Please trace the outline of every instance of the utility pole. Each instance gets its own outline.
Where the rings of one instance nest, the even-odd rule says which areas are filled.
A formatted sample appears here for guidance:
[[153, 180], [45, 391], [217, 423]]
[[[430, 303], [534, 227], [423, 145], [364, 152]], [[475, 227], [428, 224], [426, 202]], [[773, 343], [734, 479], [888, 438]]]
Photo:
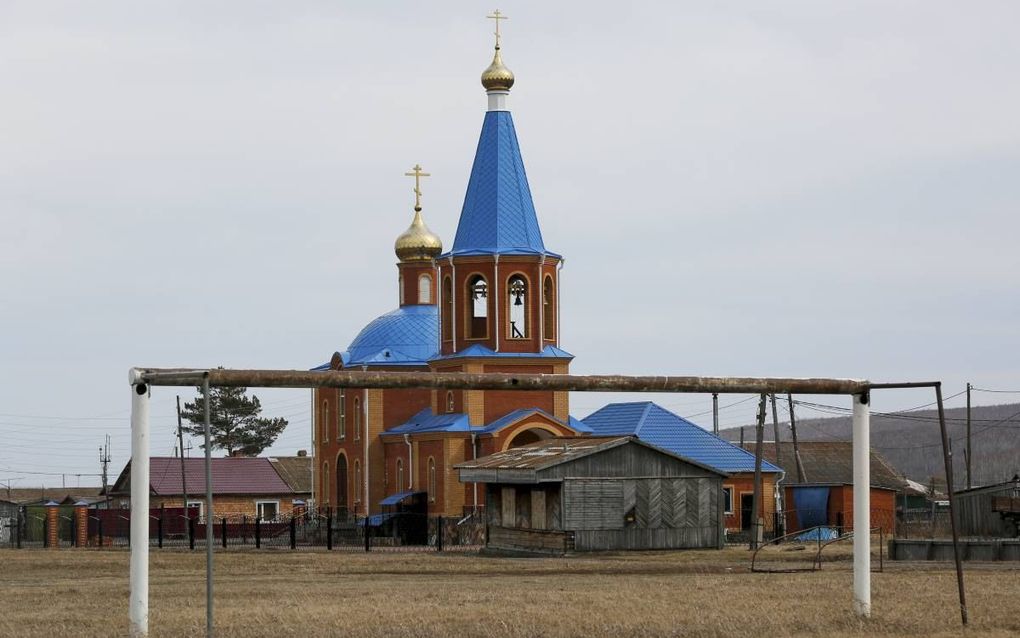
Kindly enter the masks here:
[[180, 452], [180, 456], [183, 502], [184, 513], [185, 517], [189, 517], [188, 502], [188, 496], [186, 484], [186, 478], [184, 454], [185, 454], [182, 430], [182, 419], [179, 394], [177, 397], [177, 414], [178, 426], [177, 430]]
[[965, 455], [967, 482], [967, 489], [972, 488], [972, 460], [973, 454], [972, 450], [971, 429], [971, 393], [972, 385], [968, 382], [966, 386], [966, 446]]
[[783, 466], [781, 458], [781, 441], [777, 409], [776, 396], [773, 392], [770, 397], [774, 430], [775, 452], [775, 462], [778, 467], [782, 468]]
[[106, 439], [103, 447], [100, 448], [99, 453], [99, 459], [101, 466], [103, 489], [103, 493], [105, 497], [107, 510], [110, 506], [110, 497], [108, 489], [108, 465], [111, 460], [109, 451], [110, 443], [110, 436], [106, 434]]
[[805, 474], [799, 450], [794, 410], [794, 402], [792, 398], [792, 394], [788, 394], [788, 399], [793, 448], [798, 481], [800, 483], [804, 483], [806, 480]]
[[718, 397], [718, 393], [713, 393], [713, 432], [717, 437], [719, 433], [719, 414]]
[[766, 407], [766, 394], [761, 394], [760, 396], [756, 427], [755, 466], [752, 505], [752, 520], [750, 549], [758, 548], [758, 538], [760, 530], [760, 512], [762, 500], [762, 458], [763, 436]]

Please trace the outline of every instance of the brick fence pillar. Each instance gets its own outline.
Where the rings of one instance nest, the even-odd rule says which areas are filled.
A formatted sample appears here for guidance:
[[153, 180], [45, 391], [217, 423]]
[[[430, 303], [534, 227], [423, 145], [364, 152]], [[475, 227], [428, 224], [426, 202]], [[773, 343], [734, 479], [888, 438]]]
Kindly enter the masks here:
[[49, 501], [46, 505], [47, 509], [46, 521], [47, 525], [47, 547], [50, 549], [59, 549], [59, 507], [57, 503], [53, 501]]
[[74, 517], [75, 523], [75, 546], [80, 548], [88, 546], [88, 507], [86, 503], [80, 501], [75, 503]]

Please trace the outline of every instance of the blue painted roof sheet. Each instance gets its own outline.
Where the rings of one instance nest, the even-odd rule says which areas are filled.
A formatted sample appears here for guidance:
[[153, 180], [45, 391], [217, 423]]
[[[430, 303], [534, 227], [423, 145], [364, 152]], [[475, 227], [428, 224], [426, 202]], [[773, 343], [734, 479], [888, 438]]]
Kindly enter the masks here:
[[537, 218], [511, 114], [507, 111], [489, 111], [485, 115], [457, 231], [450, 254], [455, 255], [486, 254], [553, 254], [546, 251]]
[[438, 309], [432, 305], [408, 305], [382, 315], [365, 326], [341, 355], [345, 366], [356, 365], [423, 365], [438, 353]]
[[409, 491], [405, 491], [398, 493], [386, 497], [379, 502], [379, 505], [397, 505], [405, 499], [423, 492]]
[[407, 422], [383, 432], [383, 435], [397, 435], [436, 432], [468, 431], [470, 427], [467, 415], [462, 413], [441, 413], [437, 415], [432, 414], [431, 408], [425, 408], [410, 418]]
[[[610, 403], [582, 420], [592, 431], [595, 436], [624, 435], [634, 435], [642, 440], [692, 460], [728, 473], [754, 471], [755, 463], [754, 454], [716, 436], [706, 430], [652, 402]], [[762, 470], [766, 472], [782, 472], [779, 468], [763, 459]]]
[[476, 344], [452, 354], [444, 355], [433, 357], [433, 360], [440, 360], [475, 357], [498, 358], [558, 358], [573, 359], [574, 355], [557, 347], [549, 345], [545, 346], [542, 351], [537, 353], [521, 352], [497, 352], [487, 347], [477, 344]]

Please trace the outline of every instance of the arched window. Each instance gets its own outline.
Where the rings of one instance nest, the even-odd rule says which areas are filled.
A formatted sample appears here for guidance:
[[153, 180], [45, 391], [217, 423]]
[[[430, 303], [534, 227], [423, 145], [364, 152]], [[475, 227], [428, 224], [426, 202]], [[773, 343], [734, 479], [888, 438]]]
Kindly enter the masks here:
[[361, 434], [361, 411], [360, 407], [361, 403], [359, 397], [355, 397], [353, 402], [354, 420], [354, 440], [360, 440]]
[[418, 304], [429, 304], [433, 301], [431, 299], [432, 293], [432, 279], [430, 275], [426, 274], [422, 274], [419, 278], [418, 283]]
[[326, 400], [323, 400], [321, 414], [321, 424], [322, 440], [325, 444], [329, 439], [328, 435], [329, 429], [329, 415], [328, 404]]
[[436, 501], [436, 487], [437, 483], [436, 476], [436, 464], [433, 457], [429, 457], [428, 462], [428, 487], [429, 499], [432, 503]]
[[442, 303], [443, 304], [441, 321], [442, 325], [442, 339], [445, 341], [451, 341], [453, 337], [453, 311], [454, 305], [452, 285], [452, 281], [450, 277], [446, 276], [443, 281], [442, 296], [443, 296]]
[[399, 303], [401, 305], [405, 305], [405, 298], [404, 279], [401, 273], [398, 278]]
[[455, 403], [454, 400], [454, 394], [452, 391], [448, 391], [446, 399], [446, 412], [450, 413], [454, 412]]
[[525, 278], [520, 275], [514, 275], [508, 281], [507, 294], [508, 314], [507, 339], [524, 339], [528, 337], [528, 286]]
[[404, 468], [402, 459], [398, 458], [396, 462], [396, 479], [395, 490], [399, 492], [399, 491], [403, 489], [404, 483]]
[[361, 502], [362, 496], [362, 480], [361, 467], [359, 458], [354, 460], [354, 499], [355, 503]]
[[320, 497], [323, 505], [330, 505], [330, 475], [328, 462], [323, 463], [323, 474], [321, 494]]
[[486, 279], [480, 275], [469, 278], [467, 290], [468, 296], [469, 318], [467, 322], [467, 337], [471, 339], [485, 339], [488, 335], [488, 287]]
[[346, 435], [346, 394], [345, 389], [339, 389], [338, 406], [338, 432], [337, 436], [338, 440], [344, 440]]
[[544, 324], [543, 326], [544, 338], [549, 339], [555, 339], [555, 328], [556, 324], [555, 317], [556, 306], [555, 306], [553, 281], [552, 277], [547, 275], [544, 280], [543, 291], [543, 306]]

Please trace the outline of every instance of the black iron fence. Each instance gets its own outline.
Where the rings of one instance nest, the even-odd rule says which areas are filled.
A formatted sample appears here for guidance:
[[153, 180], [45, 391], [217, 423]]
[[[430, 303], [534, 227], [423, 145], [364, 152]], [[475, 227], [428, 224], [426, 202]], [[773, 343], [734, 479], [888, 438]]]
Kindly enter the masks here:
[[[406, 512], [358, 516], [329, 509], [280, 516], [270, 519], [241, 515], [215, 516], [209, 521], [196, 515], [187, 515], [182, 508], [161, 508], [149, 510], [149, 545], [153, 548], [204, 549], [210, 533], [214, 547], [222, 549], [279, 549], [320, 548], [341, 551], [475, 551], [484, 541], [484, 516], [471, 514], [461, 518], [434, 516]], [[88, 510], [84, 530], [74, 514], [58, 517], [57, 543], [65, 547], [130, 547], [130, 510]], [[14, 548], [37, 548], [50, 546], [54, 537], [49, 528], [51, 518], [22, 507], [15, 518], [0, 519], [0, 537], [4, 545]]]

